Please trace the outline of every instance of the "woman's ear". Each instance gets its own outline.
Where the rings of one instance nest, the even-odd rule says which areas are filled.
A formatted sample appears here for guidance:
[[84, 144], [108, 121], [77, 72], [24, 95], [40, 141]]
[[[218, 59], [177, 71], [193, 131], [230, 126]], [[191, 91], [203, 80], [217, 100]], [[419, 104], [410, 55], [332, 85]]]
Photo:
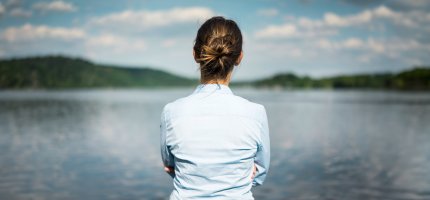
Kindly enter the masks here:
[[194, 49], [192, 50], [194, 59], [196, 63], [199, 63], [196, 57], [195, 50]]
[[239, 65], [243, 57], [243, 51], [241, 51], [240, 55], [237, 60], [235, 64], [236, 66]]

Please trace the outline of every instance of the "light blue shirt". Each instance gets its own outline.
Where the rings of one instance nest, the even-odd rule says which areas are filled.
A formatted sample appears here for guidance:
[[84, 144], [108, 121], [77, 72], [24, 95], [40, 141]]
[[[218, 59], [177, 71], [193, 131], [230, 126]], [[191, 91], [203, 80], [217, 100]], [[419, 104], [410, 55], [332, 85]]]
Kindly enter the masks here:
[[[264, 181], [269, 168], [270, 158], [270, 146], [268, 122], [265, 108], [261, 105], [247, 100], [241, 97], [234, 95], [228, 86], [220, 84], [200, 84], [191, 95], [179, 99], [166, 105], [163, 109], [161, 120], [161, 154], [164, 165], [174, 167], [175, 174], [170, 174], [173, 178], [174, 189], [170, 196], [170, 200], [185, 199], [232, 199], [236, 200], [243, 199], [254, 199], [251, 190], [252, 186], [261, 185]], [[257, 171], [255, 178], [251, 179], [254, 162], [256, 165]]]

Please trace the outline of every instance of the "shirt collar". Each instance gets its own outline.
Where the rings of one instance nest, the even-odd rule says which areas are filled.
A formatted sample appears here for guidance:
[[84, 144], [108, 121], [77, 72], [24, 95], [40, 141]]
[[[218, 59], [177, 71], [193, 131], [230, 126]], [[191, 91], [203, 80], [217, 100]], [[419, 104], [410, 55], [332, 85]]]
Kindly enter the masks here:
[[194, 91], [193, 94], [197, 93], [206, 92], [214, 92], [218, 93], [233, 94], [233, 93], [230, 88], [226, 85], [222, 84], [218, 84], [214, 83], [216, 84], [199, 84]]

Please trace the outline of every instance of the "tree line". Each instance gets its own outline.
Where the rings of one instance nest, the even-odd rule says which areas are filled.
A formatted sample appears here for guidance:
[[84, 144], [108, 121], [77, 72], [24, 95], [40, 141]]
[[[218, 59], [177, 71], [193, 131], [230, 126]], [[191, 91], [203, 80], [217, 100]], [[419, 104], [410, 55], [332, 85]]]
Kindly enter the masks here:
[[[29, 88], [38, 89], [38, 88], [49, 89], [115, 87], [160, 87], [193, 86], [199, 83], [198, 79], [192, 79], [175, 75], [164, 71], [152, 69], [148, 67], [142, 68], [125, 67], [97, 64], [91, 62], [80, 58], [74, 58], [63, 56], [44, 56], [40, 57], [36, 57], [0, 60], [0, 89], [14, 89]], [[267, 78], [251, 81], [233, 82], [232, 86], [238, 87], [277, 88], [342, 88], [385, 89], [408, 90], [430, 90], [430, 67], [424, 66], [418, 66], [413, 69], [397, 73], [364, 74], [335, 76], [326, 78], [314, 78], [307, 76], [299, 76], [292, 73], [284, 73], [275, 75]]]

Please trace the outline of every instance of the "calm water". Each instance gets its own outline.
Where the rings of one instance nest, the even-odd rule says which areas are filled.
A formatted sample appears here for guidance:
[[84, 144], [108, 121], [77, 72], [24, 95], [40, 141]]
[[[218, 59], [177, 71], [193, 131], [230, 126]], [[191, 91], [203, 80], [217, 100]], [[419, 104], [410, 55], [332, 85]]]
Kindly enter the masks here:
[[[165, 103], [192, 92], [193, 88], [169, 90], [96, 90], [74, 91], [0, 91], [0, 199], [166, 199], [172, 190], [172, 183], [169, 176], [163, 172], [159, 152], [159, 121], [161, 109]], [[271, 133], [272, 157], [270, 172], [264, 185], [253, 190], [256, 199], [347, 199], [430, 199], [430, 93], [414, 93], [355, 91], [268, 91], [242, 90], [233, 88], [234, 93], [264, 105], [267, 109]]]

